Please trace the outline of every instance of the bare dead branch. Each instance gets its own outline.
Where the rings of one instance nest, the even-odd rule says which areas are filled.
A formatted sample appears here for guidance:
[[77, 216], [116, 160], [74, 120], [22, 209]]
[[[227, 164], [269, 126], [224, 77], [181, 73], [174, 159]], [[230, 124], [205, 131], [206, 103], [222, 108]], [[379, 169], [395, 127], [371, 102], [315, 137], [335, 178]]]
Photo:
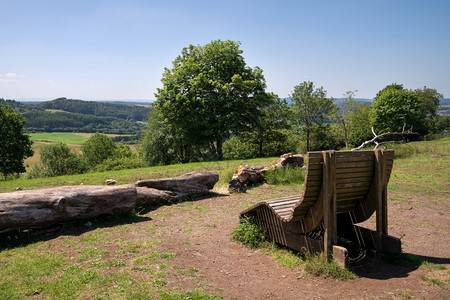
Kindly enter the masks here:
[[[374, 136], [372, 139], [364, 142], [359, 146], [355, 148], [351, 149], [351, 151], [355, 151], [360, 150], [366, 146], [371, 144], [375, 144], [375, 146], [373, 150], [377, 149], [380, 145], [385, 144], [390, 142], [378, 142], [378, 138], [379, 139], [384, 136], [396, 136], [400, 135], [401, 136], [414, 134], [412, 135], [416, 135], [420, 134], [412, 131], [412, 126], [407, 130], [405, 132], [406, 122], [403, 126], [403, 127], [401, 132], [387, 132], [379, 134], [376, 134], [373, 127], [372, 126], [371, 130]], [[390, 141], [392, 142], [397, 143], [401, 143], [404, 141]]]

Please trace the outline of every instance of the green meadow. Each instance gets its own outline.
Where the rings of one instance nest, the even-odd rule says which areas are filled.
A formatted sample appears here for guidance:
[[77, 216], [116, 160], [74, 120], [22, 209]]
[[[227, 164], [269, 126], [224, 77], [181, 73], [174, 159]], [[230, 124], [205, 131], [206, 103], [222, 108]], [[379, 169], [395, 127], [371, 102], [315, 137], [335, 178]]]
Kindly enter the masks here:
[[31, 138], [32, 141], [37, 142], [52, 142], [56, 143], [60, 142], [68, 144], [80, 144], [84, 143], [87, 139], [87, 137], [75, 133], [65, 132], [43, 132], [39, 133], [32, 133], [30, 134]]

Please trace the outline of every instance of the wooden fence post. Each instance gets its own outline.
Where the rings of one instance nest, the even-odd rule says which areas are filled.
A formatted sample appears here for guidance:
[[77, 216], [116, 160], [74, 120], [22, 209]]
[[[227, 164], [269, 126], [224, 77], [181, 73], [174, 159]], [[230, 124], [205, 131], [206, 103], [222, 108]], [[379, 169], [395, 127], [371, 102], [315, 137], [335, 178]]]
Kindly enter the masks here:
[[383, 149], [377, 149], [375, 152], [376, 166], [376, 170], [375, 174], [376, 178], [376, 222], [377, 244], [377, 249], [381, 252], [383, 247], [382, 243], [383, 239], [383, 235], [387, 235], [387, 197], [386, 174], [386, 157], [385, 153]]
[[323, 187], [324, 226], [325, 230], [324, 235], [324, 254], [328, 262], [328, 260], [332, 251], [332, 245], [337, 243], [337, 218], [336, 214], [337, 210], [336, 199], [336, 179], [335, 181], [336, 165], [335, 155], [334, 151], [322, 151], [323, 159]]

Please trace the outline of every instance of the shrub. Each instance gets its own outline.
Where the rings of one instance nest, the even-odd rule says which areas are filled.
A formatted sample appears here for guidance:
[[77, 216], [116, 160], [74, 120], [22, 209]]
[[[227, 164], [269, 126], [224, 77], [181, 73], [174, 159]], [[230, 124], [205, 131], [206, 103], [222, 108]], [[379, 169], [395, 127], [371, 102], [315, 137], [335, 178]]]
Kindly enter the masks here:
[[139, 168], [142, 167], [142, 163], [140, 159], [135, 156], [131, 157], [125, 157], [113, 158], [109, 158], [105, 160], [100, 164], [95, 167], [96, 171], [100, 172], [116, 170], [129, 169]]
[[30, 179], [32, 178], [49, 177], [64, 175], [71, 175], [86, 172], [86, 167], [84, 162], [80, 156], [69, 148], [65, 143], [58, 143], [56, 144], [49, 145], [42, 148], [40, 162], [27, 173], [26, 177]]
[[257, 149], [257, 145], [244, 141], [237, 137], [233, 137], [225, 142], [223, 145], [223, 155], [225, 159], [246, 159], [250, 158], [257, 157], [258, 153]]
[[232, 233], [232, 237], [236, 240], [252, 248], [256, 248], [260, 247], [263, 243], [266, 235], [266, 231], [263, 227], [258, 224], [253, 216], [249, 216], [241, 219], [239, 225], [234, 229]]

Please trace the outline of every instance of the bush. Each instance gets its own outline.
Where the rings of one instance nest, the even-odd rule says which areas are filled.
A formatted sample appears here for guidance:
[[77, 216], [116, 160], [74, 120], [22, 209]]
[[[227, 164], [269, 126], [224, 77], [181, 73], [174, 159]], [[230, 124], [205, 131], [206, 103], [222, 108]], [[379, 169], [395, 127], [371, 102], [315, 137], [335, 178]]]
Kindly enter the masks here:
[[256, 144], [249, 143], [237, 137], [233, 137], [225, 142], [223, 145], [223, 155], [225, 159], [233, 160], [234, 159], [247, 159], [257, 157], [258, 153], [258, 149]]
[[266, 235], [266, 231], [263, 227], [258, 224], [253, 216], [249, 216], [241, 219], [239, 225], [234, 229], [232, 233], [232, 237], [236, 240], [252, 248], [256, 248], [260, 247], [263, 243]]
[[129, 169], [139, 168], [142, 167], [142, 163], [140, 159], [135, 156], [131, 157], [125, 157], [113, 158], [109, 158], [105, 160], [100, 164], [95, 167], [96, 171], [100, 172], [116, 170]]
[[64, 175], [70, 175], [83, 173], [87, 170], [85, 163], [79, 155], [73, 151], [64, 143], [59, 143], [46, 146], [42, 149], [40, 154], [41, 156], [40, 162], [27, 173], [26, 177], [30, 179], [32, 178], [49, 177]]

